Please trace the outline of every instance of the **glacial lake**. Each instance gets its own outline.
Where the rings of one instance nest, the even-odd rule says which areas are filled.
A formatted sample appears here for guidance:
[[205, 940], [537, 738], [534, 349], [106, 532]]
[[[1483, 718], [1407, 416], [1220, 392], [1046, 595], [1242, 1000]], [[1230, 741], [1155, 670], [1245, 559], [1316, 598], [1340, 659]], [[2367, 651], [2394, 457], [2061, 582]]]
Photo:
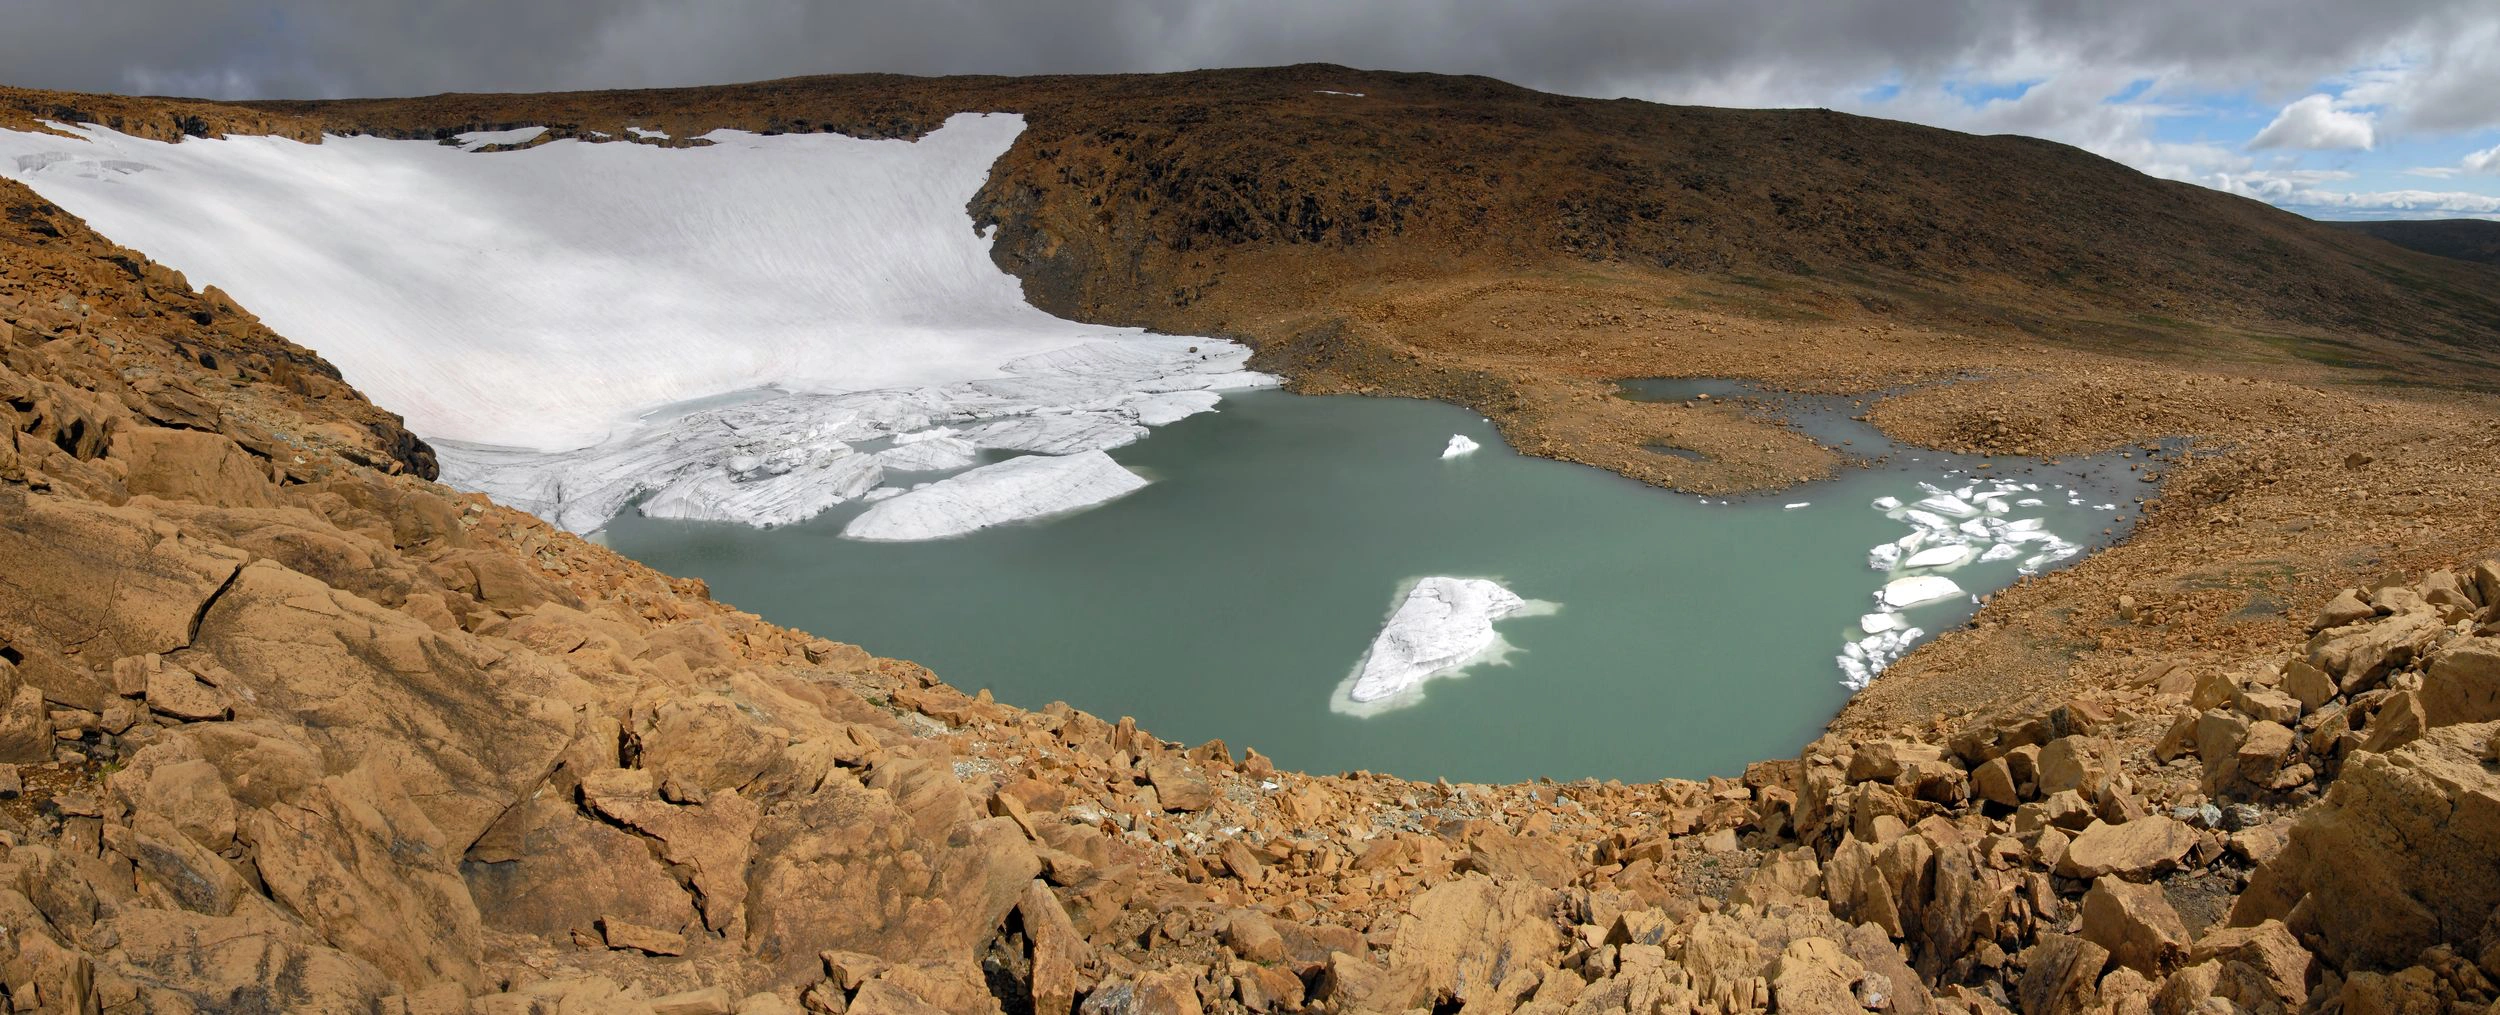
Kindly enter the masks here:
[[[954, 686], [1029, 708], [1060, 700], [1113, 720], [1127, 714], [1164, 739], [1254, 747], [1285, 767], [1321, 773], [1356, 769], [1458, 781], [1732, 776], [1753, 760], [1794, 755], [1848, 699], [1841, 659], [1892, 576], [1942, 573], [1968, 593], [1898, 610], [1898, 623], [1932, 634], [1967, 622], [1979, 595], [2010, 585], [2024, 567], [2055, 568], [2125, 532], [2151, 488], [2117, 452], [2054, 464], [2015, 458], [1970, 459], [1887, 445], [1848, 399], [1788, 399], [1792, 421], [1821, 440], [1875, 460], [1830, 480], [1734, 502], [1664, 491], [1593, 468], [1515, 454], [1478, 415], [1436, 402], [1245, 391], [1111, 454], [1152, 485], [1096, 509], [929, 543], [877, 543], [840, 538], [858, 503], [782, 528], [647, 519], [629, 510], [605, 529], [610, 546], [666, 572], [705, 579], [719, 598], [772, 620], [926, 665]], [[1554, 610], [1498, 621], [1507, 652], [1422, 688], [1419, 702], [1361, 717], [1330, 706], [1412, 581], [1434, 575], [1491, 579]], [[1940, 522], [1966, 529], [1999, 558], [1889, 574], [1870, 565], [1870, 550]], [[1627, 398], [1745, 395], [1731, 382], [1659, 381], [1627, 384]], [[1972, 513], [1902, 518], [1942, 492]], [[1453, 434], [1481, 444], [1471, 455], [1441, 457]]]

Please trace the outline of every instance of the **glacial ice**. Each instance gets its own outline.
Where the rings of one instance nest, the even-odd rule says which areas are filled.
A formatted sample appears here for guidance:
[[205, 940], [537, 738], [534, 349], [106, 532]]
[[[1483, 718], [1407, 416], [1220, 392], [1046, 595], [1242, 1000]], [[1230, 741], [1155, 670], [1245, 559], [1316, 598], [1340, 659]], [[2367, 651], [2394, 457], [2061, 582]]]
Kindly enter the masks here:
[[1948, 545], [1924, 549], [1902, 560], [1900, 566], [1904, 568], [1951, 568], [1969, 561], [1975, 552], [1967, 545]]
[[1458, 672], [1470, 664], [1497, 653], [1502, 643], [1492, 623], [1548, 605], [1525, 599], [1489, 579], [1435, 576], [1419, 579], [1398, 604], [1356, 668], [1336, 692], [1333, 709], [1363, 716], [1414, 701], [1413, 693], [1426, 681]]
[[1464, 435], [1452, 435], [1441, 456], [1444, 460], [1469, 454], [1479, 449], [1479, 443]]
[[1879, 595], [1884, 605], [1898, 610], [1963, 595], [1963, 590], [1949, 578], [1938, 575], [1921, 575], [1894, 579], [1886, 585]]
[[844, 526], [843, 536], [865, 540], [898, 541], [936, 539], [967, 534], [981, 529], [1098, 505], [1146, 486], [1148, 482], [1098, 450], [1063, 456], [1027, 456], [983, 466], [878, 502]]
[[[317, 144], [248, 135], [162, 144], [93, 125], [56, 125], [64, 134], [0, 130], [0, 167], [112, 238], [248, 304], [274, 329], [321, 352], [346, 378], [441, 450], [447, 483], [488, 493], [576, 531], [590, 531], [639, 496], [654, 513], [779, 524], [858, 496], [842, 484], [865, 463], [834, 467], [849, 444], [951, 423], [974, 448], [1071, 454], [1123, 446], [1153, 427], [1214, 408], [1220, 391], [1275, 382], [1245, 367], [1249, 351], [1232, 342], [1075, 324], [1030, 307], [964, 209], [1024, 125], [1021, 116], [962, 114], [916, 141], [712, 131], [697, 148], [560, 139], [509, 152], [462, 150], [537, 140], [542, 128], [470, 132], [457, 145], [334, 135]], [[762, 395], [732, 409], [647, 412], [738, 392]], [[883, 458], [899, 470], [938, 461], [935, 449]]]
[[947, 436], [908, 443], [900, 443], [874, 454], [881, 468], [894, 471], [937, 471], [958, 469], [973, 465], [978, 451], [970, 442], [957, 437]]

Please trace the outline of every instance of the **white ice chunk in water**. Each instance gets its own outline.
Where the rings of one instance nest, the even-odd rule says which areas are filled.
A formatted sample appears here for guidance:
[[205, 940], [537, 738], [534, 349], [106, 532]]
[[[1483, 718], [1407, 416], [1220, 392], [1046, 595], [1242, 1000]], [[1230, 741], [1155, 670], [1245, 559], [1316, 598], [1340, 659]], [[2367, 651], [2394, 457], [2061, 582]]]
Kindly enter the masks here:
[[681, 476], [661, 488], [639, 506], [647, 517], [685, 520], [732, 521], [761, 526], [788, 524], [808, 519], [834, 505], [867, 492], [881, 481], [882, 474], [877, 457], [846, 451], [780, 471], [771, 471], [760, 458], [732, 459], [733, 463], [749, 466], [743, 470], [720, 468]]
[[1907, 623], [1900, 614], [1887, 612], [1863, 614], [1859, 622], [1860, 629], [1869, 634], [1874, 634], [1906, 627]]
[[1149, 427], [1158, 427], [1202, 413], [1214, 411], [1221, 397], [1210, 390], [1184, 390], [1143, 395], [1127, 403], [1139, 423]]
[[1494, 621], [1551, 605], [1533, 603], [1489, 579], [1436, 576], [1419, 579], [1394, 609], [1354, 672], [1341, 685], [1331, 701], [1333, 710], [1366, 716], [1421, 700], [1414, 692], [1428, 680], [1457, 673], [1473, 663], [1498, 656], [1503, 643], [1493, 626]]
[[843, 536], [864, 540], [903, 541], [935, 539], [967, 534], [981, 529], [1094, 506], [1143, 488], [1148, 482], [1104, 454], [1097, 451], [1062, 457], [1027, 456], [987, 465], [877, 503], [844, 527]]
[[1871, 504], [1876, 510], [1888, 512], [1901, 508], [1904, 504], [1899, 498], [1890, 496], [1883, 496], [1875, 499]]
[[1441, 457], [1445, 459], [1457, 457], [1469, 454], [1475, 451], [1480, 447], [1479, 443], [1464, 435], [1454, 434], [1450, 438], [1442, 453]]
[[1973, 550], [1966, 545], [1948, 545], [1921, 550], [1902, 561], [1901, 566], [1905, 568], [1948, 568], [1965, 563], [1971, 558]]
[[1783, 509], [1793, 511], [1811, 506], [1811, 502], [1796, 502], [1783, 505]]
[[1963, 595], [1963, 591], [1952, 579], [1938, 575], [1923, 575], [1896, 579], [1888, 583], [1879, 595], [1884, 604], [1897, 610]]
[[1968, 517], [1979, 514], [1980, 510], [1969, 503], [1961, 496], [1946, 494], [1937, 494], [1918, 501], [1916, 507], [1932, 513], [1958, 518]]
[[2012, 559], [2020, 554], [2019, 544], [2009, 543], [2000, 543], [1990, 547], [1980, 555], [1979, 560], [1983, 562], [1992, 562]]

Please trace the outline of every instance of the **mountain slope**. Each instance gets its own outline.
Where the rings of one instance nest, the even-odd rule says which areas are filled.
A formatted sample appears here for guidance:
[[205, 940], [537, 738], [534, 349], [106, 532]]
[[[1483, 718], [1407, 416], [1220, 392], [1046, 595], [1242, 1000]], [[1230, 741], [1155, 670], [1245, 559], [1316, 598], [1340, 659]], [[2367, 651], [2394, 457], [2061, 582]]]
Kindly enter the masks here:
[[2500, 222], [2477, 219], [2452, 219], [2448, 220], [2400, 220], [2332, 222], [2326, 224], [2336, 228], [2377, 238], [2407, 249], [2438, 256], [2479, 263], [2500, 265]]

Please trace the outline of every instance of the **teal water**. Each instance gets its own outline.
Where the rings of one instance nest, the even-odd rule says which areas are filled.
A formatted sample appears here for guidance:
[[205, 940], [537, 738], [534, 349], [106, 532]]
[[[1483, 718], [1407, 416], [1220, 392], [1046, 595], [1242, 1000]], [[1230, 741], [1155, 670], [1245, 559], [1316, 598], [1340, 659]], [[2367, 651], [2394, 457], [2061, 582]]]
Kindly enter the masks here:
[[[1360, 769], [1455, 781], [1692, 776], [1738, 773], [1748, 761], [1794, 754], [1847, 699], [1837, 657], [1887, 578], [1868, 564], [1868, 550], [1910, 531], [1869, 504], [1882, 496], [1918, 501], [1921, 481], [1967, 485], [1970, 461], [1910, 453], [1778, 496], [1733, 504], [1655, 489], [1596, 469], [1517, 455], [1477, 415], [1435, 402], [1251, 392], [1228, 394], [1219, 410], [1163, 427], [1113, 457], [1155, 481], [1140, 492], [1089, 511], [927, 543], [870, 543], [838, 537], [858, 504], [777, 530], [621, 516], [607, 528], [610, 545], [661, 570], [706, 579], [717, 597], [775, 621], [925, 664], [955, 686], [1033, 708], [1057, 699], [1106, 717], [1129, 715], [1163, 738], [1255, 747], [1286, 767], [1325, 772]], [[1496, 624], [1513, 649], [1503, 661], [1425, 684], [1420, 703], [1364, 718], [1331, 711], [1329, 698], [1362, 657], [1408, 581], [1430, 575], [1490, 578], [1559, 610]], [[2043, 485], [2043, 505], [2019, 511], [2079, 544], [2134, 513], [2093, 508], [2137, 492], [2114, 457], [2052, 465], [1997, 459], [1989, 472]], [[1927, 632], [1958, 626], [1976, 607], [1966, 596], [1906, 611]], [[2012, 582], [2018, 561], [1968, 564], [1951, 577], [1974, 594]], [[1447, 461], [1439, 456], [1451, 434], [1472, 436], [1482, 450]], [[2056, 484], [2085, 489], [2077, 505]]]

